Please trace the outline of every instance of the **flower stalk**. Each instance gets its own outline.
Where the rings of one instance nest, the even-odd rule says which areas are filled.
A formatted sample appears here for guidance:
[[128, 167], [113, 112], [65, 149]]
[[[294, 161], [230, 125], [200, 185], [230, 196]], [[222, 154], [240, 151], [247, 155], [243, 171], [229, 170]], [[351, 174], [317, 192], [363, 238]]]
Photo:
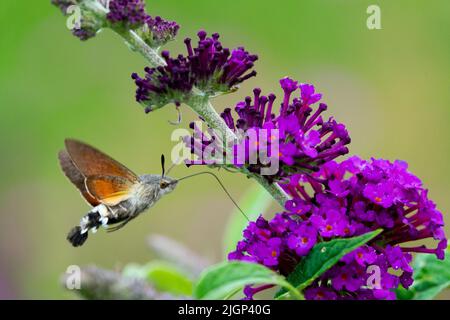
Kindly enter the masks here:
[[[81, 269], [81, 277], [82, 281], [80, 290], [74, 290], [79, 294], [81, 298], [93, 300], [164, 300], [187, 299], [187, 297], [179, 296], [174, 296], [168, 293], [163, 293], [159, 292], [145, 280], [137, 278], [127, 277], [118, 272], [103, 269], [93, 266], [89, 266]], [[62, 279], [62, 284], [67, 285], [68, 277], [66, 274]]]
[[[164, 66], [165, 62], [158, 53], [158, 50], [151, 47], [137, 34], [134, 30], [121, 28], [120, 26], [113, 24], [109, 24], [110, 28], [124, 39], [128, 45], [131, 50], [140, 53], [149, 63], [153, 67]], [[85, 3], [86, 8], [96, 15], [99, 19], [106, 20], [106, 17], [109, 11], [109, 9], [105, 7], [96, 0], [86, 0]]]
[[278, 183], [271, 183], [261, 175], [254, 173], [251, 172], [243, 168], [243, 172], [248, 176], [253, 179], [263, 187], [279, 204], [283, 209], [285, 207], [285, 203], [290, 199], [289, 195], [282, 189]]
[[164, 66], [167, 64], [164, 60], [159, 54], [157, 50], [149, 46], [135, 31], [131, 30], [123, 30], [116, 28], [112, 29], [123, 38], [126, 42], [131, 50], [140, 53], [148, 62], [152, 67]]
[[108, 12], [108, 8], [106, 8], [100, 3], [96, 0], [85, 0], [83, 3], [85, 7], [100, 18], [105, 19]]
[[211, 129], [217, 130], [228, 143], [233, 142], [238, 139], [235, 134], [226, 124], [217, 112], [211, 103], [209, 95], [196, 94], [187, 102], [188, 106], [202, 118]]

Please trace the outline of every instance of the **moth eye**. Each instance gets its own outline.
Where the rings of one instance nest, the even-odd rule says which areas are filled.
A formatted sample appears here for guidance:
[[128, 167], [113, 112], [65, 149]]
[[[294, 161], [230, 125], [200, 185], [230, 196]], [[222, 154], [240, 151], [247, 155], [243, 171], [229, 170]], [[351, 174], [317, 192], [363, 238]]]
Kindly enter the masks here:
[[160, 187], [163, 189], [167, 187], [168, 185], [168, 183], [163, 181], [161, 182], [160, 183]]

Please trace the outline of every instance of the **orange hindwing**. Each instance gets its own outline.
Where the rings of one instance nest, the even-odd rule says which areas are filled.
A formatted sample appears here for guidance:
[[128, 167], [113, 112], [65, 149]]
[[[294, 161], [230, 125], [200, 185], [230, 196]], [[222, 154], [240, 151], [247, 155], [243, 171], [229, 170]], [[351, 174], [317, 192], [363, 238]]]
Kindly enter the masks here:
[[94, 175], [87, 178], [86, 179], [85, 183], [87, 191], [96, 199], [100, 202], [106, 205], [112, 206], [116, 205], [121, 202], [130, 198], [131, 194], [132, 188], [134, 184], [127, 180], [123, 178], [114, 176]]

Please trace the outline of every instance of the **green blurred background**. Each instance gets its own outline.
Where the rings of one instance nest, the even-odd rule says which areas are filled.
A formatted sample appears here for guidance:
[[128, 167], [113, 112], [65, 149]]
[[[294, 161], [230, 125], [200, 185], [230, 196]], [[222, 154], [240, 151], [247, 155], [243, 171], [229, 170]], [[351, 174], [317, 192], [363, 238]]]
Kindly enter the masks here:
[[[140, 173], [160, 173], [159, 157], [161, 153], [169, 153], [173, 144], [169, 139], [173, 128], [167, 121], [176, 119], [174, 108], [168, 107], [147, 116], [134, 100], [134, 85], [130, 78], [132, 72], [142, 70], [145, 65], [143, 58], [129, 51], [118, 37], [108, 30], [87, 42], [80, 42], [65, 28], [65, 19], [49, 0], [29, 1], [2, 0], [0, 6], [0, 171], [0, 298], [74, 298], [59, 284], [59, 277], [70, 264], [84, 265], [92, 263], [109, 268], [118, 268], [129, 262], [145, 262], [152, 258], [145, 241], [148, 234], [156, 233], [175, 238], [215, 262], [222, 258], [222, 232], [234, 206], [208, 177], [200, 177], [179, 185], [178, 190], [160, 202], [151, 211], [117, 233], [98, 232], [84, 247], [74, 249], [65, 240], [66, 233], [89, 208], [59, 170], [56, 157], [65, 137], [76, 137], [97, 146]], [[217, 109], [232, 105], [249, 93], [255, 85], [278, 94], [278, 78], [288, 75], [301, 81], [314, 83], [329, 105], [329, 113], [348, 126], [352, 137], [351, 152], [367, 158], [371, 156], [407, 160], [412, 171], [419, 176], [430, 189], [430, 194], [449, 222], [450, 198], [447, 193], [450, 188], [450, 125], [450, 2], [446, 0], [387, 0], [383, 1], [303, 0], [275, 1], [147, 0], [149, 13], [178, 21], [182, 27], [178, 40], [167, 47], [177, 53], [184, 48], [181, 39], [187, 36], [193, 37], [200, 28], [221, 34], [224, 45], [231, 47], [242, 45], [261, 56], [257, 66], [258, 76], [247, 82], [237, 93], [216, 99]], [[233, 196], [237, 198], [253, 183], [239, 175], [220, 173]], [[368, 30], [366, 9], [371, 4], [379, 4], [382, 15], [382, 30]], [[200, 169], [177, 167], [171, 174], [178, 177]], [[184, 128], [195, 117], [184, 107]]]

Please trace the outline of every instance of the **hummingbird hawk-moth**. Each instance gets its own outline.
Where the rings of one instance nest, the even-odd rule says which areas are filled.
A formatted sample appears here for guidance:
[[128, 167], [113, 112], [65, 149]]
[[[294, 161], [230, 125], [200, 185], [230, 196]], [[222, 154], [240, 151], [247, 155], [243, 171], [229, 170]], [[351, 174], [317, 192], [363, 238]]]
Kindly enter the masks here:
[[108, 232], [119, 230], [140, 214], [152, 206], [164, 195], [174, 190], [179, 180], [164, 175], [164, 156], [161, 157], [163, 171], [161, 175], [146, 174], [139, 176], [123, 165], [97, 149], [82, 142], [66, 138], [65, 143], [66, 150], [60, 151], [58, 156], [61, 167], [66, 176], [78, 189], [87, 202], [93, 207], [87, 214], [83, 216], [78, 226], [71, 229], [67, 236], [67, 240], [75, 247], [83, 245], [91, 229], [95, 233], [100, 226], [105, 226]]

